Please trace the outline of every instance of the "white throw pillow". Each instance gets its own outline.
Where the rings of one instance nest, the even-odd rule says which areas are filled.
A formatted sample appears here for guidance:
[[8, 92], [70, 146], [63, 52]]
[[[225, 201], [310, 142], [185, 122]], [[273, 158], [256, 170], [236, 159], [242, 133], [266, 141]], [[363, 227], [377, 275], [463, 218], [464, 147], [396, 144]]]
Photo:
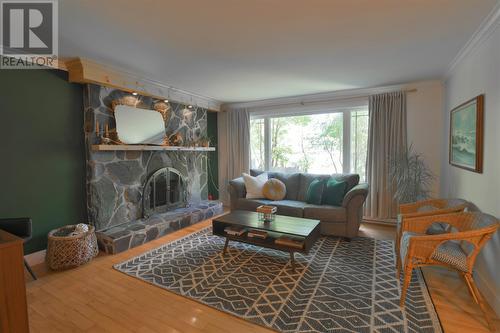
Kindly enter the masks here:
[[242, 173], [247, 193], [246, 196], [247, 199], [257, 199], [264, 198], [263, 192], [263, 188], [268, 179], [267, 173], [263, 173], [255, 177], [252, 176], [245, 173]]

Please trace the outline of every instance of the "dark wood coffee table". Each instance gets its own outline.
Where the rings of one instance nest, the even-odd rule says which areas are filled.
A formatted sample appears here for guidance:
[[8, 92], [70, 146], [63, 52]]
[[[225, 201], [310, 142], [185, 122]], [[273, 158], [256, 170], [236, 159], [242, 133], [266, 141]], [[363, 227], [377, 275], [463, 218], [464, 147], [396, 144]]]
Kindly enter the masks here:
[[[258, 220], [258, 214], [255, 212], [235, 210], [226, 215], [216, 218], [212, 222], [213, 230], [213, 234], [226, 238], [223, 254], [225, 255], [229, 241], [237, 241], [268, 248], [276, 249], [290, 253], [290, 257], [292, 269], [295, 270], [294, 252], [308, 253], [308, 252], [320, 236], [320, 221], [316, 220], [276, 215], [275, 220], [271, 222], [263, 222]], [[247, 232], [240, 236], [234, 236], [225, 233], [224, 229], [229, 226], [239, 226], [251, 229], [266, 231], [268, 235], [267, 239], [251, 238], [247, 237]], [[304, 244], [303, 248], [299, 248], [275, 243], [275, 240], [281, 236], [290, 236], [294, 238], [300, 238], [304, 240]]]

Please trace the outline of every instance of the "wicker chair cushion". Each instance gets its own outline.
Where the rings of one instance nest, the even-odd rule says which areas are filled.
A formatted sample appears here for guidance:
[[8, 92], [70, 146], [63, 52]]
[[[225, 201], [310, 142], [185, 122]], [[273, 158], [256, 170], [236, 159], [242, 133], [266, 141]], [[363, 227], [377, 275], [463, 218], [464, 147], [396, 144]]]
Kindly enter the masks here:
[[426, 234], [429, 235], [436, 235], [448, 233], [449, 226], [447, 223], [441, 222], [435, 222], [426, 230]]
[[[461, 248], [460, 242], [448, 241], [437, 247], [431, 257], [431, 258], [435, 260], [449, 265], [457, 269], [462, 271], [467, 272], [467, 255], [465, 251]], [[422, 234], [411, 232], [404, 232], [401, 239], [401, 244], [400, 248], [401, 260], [404, 264], [409, 245], [410, 239], [414, 236], [421, 236]]]
[[447, 241], [437, 247], [431, 257], [431, 258], [435, 260], [449, 265], [461, 271], [466, 272], [468, 271], [467, 264], [467, 255], [465, 251], [461, 248], [460, 242]]
[[[426, 234], [431, 235], [443, 234], [448, 232], [448, 224], [441, 222], [434, 222], [429, 228], [426, 232]], [[402, 214], [398, 214], [397, 219], [397, 234], [399, 234], [401, 228], [402, 220]]]

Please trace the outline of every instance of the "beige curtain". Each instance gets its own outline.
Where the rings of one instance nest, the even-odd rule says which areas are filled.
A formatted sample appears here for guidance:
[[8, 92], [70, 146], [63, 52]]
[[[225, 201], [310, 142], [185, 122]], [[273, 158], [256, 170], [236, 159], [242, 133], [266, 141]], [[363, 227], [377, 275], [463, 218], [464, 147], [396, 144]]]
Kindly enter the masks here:
[[219, 195], [220, 199], [225, 205], [229, 205], [229, 195], [227, 190], [229, 181], [233, 179], [241, 176], [242, 172], [249, 173], [250, 157], [250, 119], [248, 110], [244, 109], [235, 109], [231, 110], [225, 110], [218, 115], [218, 127], [219, 171]]
[[389, 173], [389, 161], [399, 152], [407, 149], [407, 127], [406, 104], [406, 96], [404, 92], [395, 92], [391, 93], [377, 94], [369, 97], [369, 130], [367, 164], [367, 180], [370, 186], [370, 190], [365, 207], [365, 217], [372, 219], [390, 219], [396, 217], [397, 211], [397, 203], [394, 199], [394, 187], [390, 184]]

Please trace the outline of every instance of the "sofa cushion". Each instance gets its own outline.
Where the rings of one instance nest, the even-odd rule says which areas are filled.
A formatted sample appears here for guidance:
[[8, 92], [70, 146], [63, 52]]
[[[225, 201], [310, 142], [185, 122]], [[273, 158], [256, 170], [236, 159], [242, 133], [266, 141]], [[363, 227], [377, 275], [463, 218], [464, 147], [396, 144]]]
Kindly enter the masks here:
[[346, 193], [348, 192], [357, 185], [358, 185], [360, 179], [358, 174], [334, 174], [330, 176], [334, 178], [338, 181], [345, 181], [347, 184]]
[[304, 208], [304, 218], [316, 219], [321, 221], [342, 222], [346, 222], [347, 217], [346, 216], [346, 210], [344, 207], [340, 207], [327, 205], [315, 205], [307, 204]]
[[330, 175], [308, 174], [310, 173], [301, 173], [300, 176], [300, 182], [297, 200], [302, 201], [306, 201], [307, 192], [311, 183], [315, 180], [326, 181], [330, 178]]
[[[250, 175], [254, 176], [254, 177], [259, 175], [263, 173], [264, 173], [264, 171], [256, 169], [250, 169]], [[268, 175], [272, 173], [273, 172], [268, 172], [267, 171]]]
[[309, 204], [313, 204], [320, 205], [322, 201], [323, 194], [325, 185], [325, 182], [321, 180], [317, 179], [314, 179], [310, 184], [307, 191], [305, 201]]
[[305, 202], [292, 200], [282, 200], [280, 201], [272, 201], [269, 205], [278, 207], [277, 208], [277, 214], [279, 215], [283, 215], [297, 217], [303, 217], [303, 212], [304, 208], [307, 204]]
[[[291, 173], [271, 172], [267, 172], [269, 179], [275, 178], [281, 181], [285, 184], [286, 189], [286, 193], [285, 200], [298, 200], [298, 194], [300, 187], [300, 173]], [[254, 169], [250, 169], [250, 174], [253, 176], [257, 176], [265, 172], [263, 171]]]
[[340, 181], [335, 178], [331, 177], [326, 183], [323, 195], [322, 203], [327, 205], [338, 206], [342, 206], [343, 199], [346, 193], [347, 183], [346, 181]]
[[286, 187], [284, 183], [278, 179], [276, 178], [271, 178], [264, 184], [263, 191], [264, 197], [267, 199], [276, 201], [277, 200], [281, 200], [285, 199], [286, 193]]
[[251, 199], [255, 199], [264, 198], [263, 189], [264, 185], [268, 179], [268, 175], [264, 173], [254, 177], [243, 172], [243, 179], [245, 183], [246, 193], [246, 198]]
[[286, 194], [285, 199], [288, 200], [298, 200], [298, 195], [300, 183], [300, 174], [298, 173], [289, 174], [281, 173], [276, 173], [274, 178], [278, 179], [284, 183], [286, 187]]

